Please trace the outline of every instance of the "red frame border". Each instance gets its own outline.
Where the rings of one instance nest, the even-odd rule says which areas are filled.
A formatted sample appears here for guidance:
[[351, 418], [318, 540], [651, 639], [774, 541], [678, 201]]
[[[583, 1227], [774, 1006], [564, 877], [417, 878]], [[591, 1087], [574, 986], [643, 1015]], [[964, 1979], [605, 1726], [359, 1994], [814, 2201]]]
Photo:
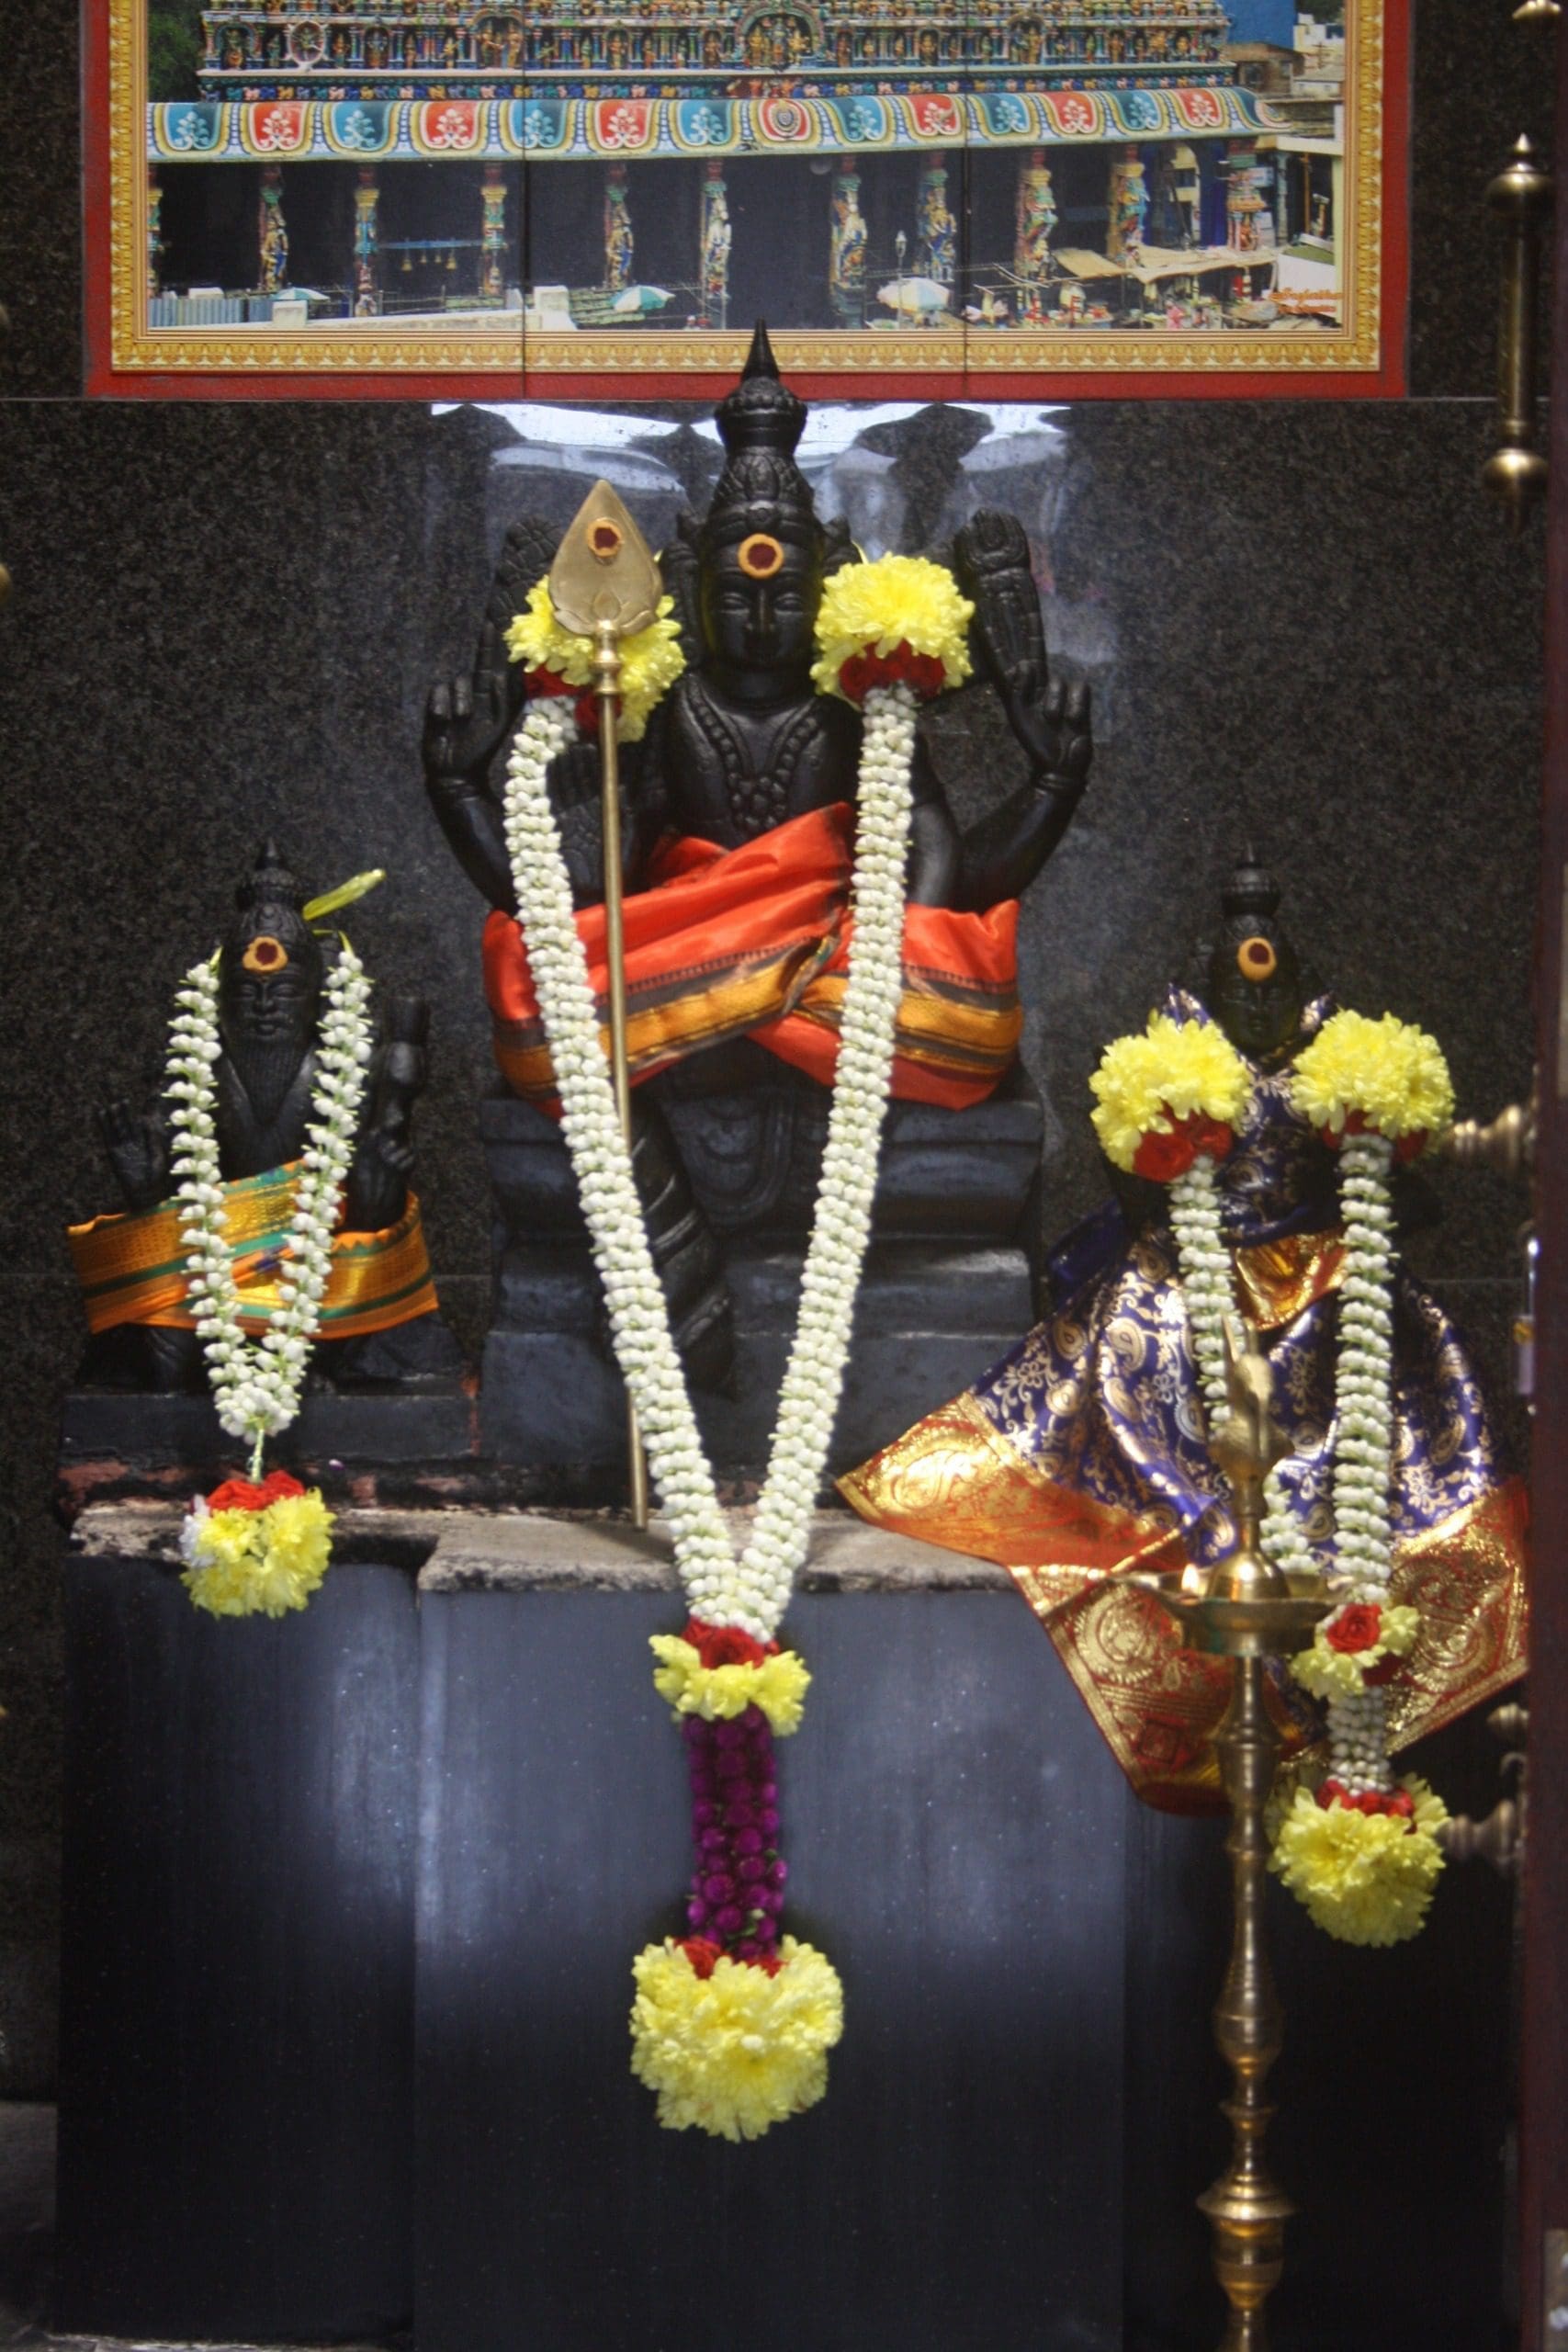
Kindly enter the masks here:
[[[1385, 0], [1380, 364], [1376, 370], [1243, 376], [1221, 370], [1073, 374], [993, 371], [938, 375], [792, 371], [791, 382], [808, 400], [1008, 401], [1061, 403], [1088, 400], [1329, 400], [1400, 398], [1407, 392], [1412, 74], [1411, 0]], [[369, 373], [350, 379], [333, 376], [118, 369], [112, 365], [109, 28], [101, 0], [83, 0], [85, 391], [87, 397], [127, 399], [499, 401], [513, 391], [508, 375]], [[659, 379], [553, 372], [540, 390], [555, 401], [656, 401], [717, 399], [730, 387], [727, 373]], [[525, 360], [520, 356], [514, 398], [529, 398]]]

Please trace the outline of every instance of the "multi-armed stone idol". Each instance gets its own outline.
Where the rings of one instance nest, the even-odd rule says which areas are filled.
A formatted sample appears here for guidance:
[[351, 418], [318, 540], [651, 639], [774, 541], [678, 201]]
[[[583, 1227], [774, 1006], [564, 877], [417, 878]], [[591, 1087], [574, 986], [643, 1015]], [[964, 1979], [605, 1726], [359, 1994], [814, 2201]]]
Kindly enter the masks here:
[[[336, 943], [309, 920], [301, 891], [269, 840], [240, 888], [219, 964], [212, 1117], [247, 1329], [264, 1329], [276, 1301], [295, 1173], [310, 1141], [324, 994]], [[416, 1198], [411, 1193], [412, 1108], [424, 1085], [427, 1009], [423, 998], [394, 995], [384, 1016], [347, 1173], [333, 1281], [325, 1298], [311, 1374], [337, 1384], [380, 1383], [461, 1370], [459, 1351], [438, 1315]], [[151, 1391], [199, 1390], [205, 1386], [203, 1348], [186, 1295], [186, 1270], [175, 1194], [175, 1137], [167, 1107], [143, 1113], [123, 1099], [105, 1109], [99, 1125], [126, 1212], [73, 1229], [71, 1238], [93, 1336], [85, 1370], [87, 1381]]]
[[[753, 1461], [777, 1385], [822, 1136], [845, 966], [849, 854], [863, 722], [856, 707], [814, 684], [815, 627], [826, 580], [858, 557], [841, 526], [822, 522], [795, 455], [806, 417], [759, 328], [744, 376], [717, 413], [728, 459], [705, 518], [686, 519], [660, 560], [687, 665], [625, 759], [624, 816], [628, 986], [638, 1184], [682, 1347], [721, 1459]], [[917, 751], [903, 998], [881, 1191], [841, 1442], [897, 1425], [897, 1398], [941, 1388], [939, 1365], [983, 1354], [987, 1337], [1028, 1319], [1028, 1267], [1018, 1237], [1038, 1157], [1039, 1111], [1013, 1064], [1020, 1024], [1014, 953], [1017, 901], [1061, 840], [1083, 790], [1092, 755], [1087, 692], [1051, 679], [1024, 533], [1009, 516], [980, 513], [957, 536], [953, 569], [975, 608], [969, 639], [978, 674], [998, 696], [1027, 765], [1022, 780], [976, 824], [960, 830], [925, 744]], [[484, 962], [504, 1092], [485, 1105], [485, 1125], [502, 1241], [484, 1387], [490, 1443], [513, 1458], [565, 1462], [614, 1455], [620, 1415], [565, 1152], [549, 1116], [554, 1089], [519, 935], [495, 770], [530, 691], [504, 640], [555, 553], [548, 529], [526, 523], [513, 529], [488, 604], [472, 674], [435, 687], [423, 743], [428, 790], [448, 842], [491, 907]], [[604, 891], [596, 745], [587, 741], [558, 758], [549, 781], [580, 910], [596, 908]], [[925, 1363], [917, 1382], [909, 1342], [918, 1330]]]

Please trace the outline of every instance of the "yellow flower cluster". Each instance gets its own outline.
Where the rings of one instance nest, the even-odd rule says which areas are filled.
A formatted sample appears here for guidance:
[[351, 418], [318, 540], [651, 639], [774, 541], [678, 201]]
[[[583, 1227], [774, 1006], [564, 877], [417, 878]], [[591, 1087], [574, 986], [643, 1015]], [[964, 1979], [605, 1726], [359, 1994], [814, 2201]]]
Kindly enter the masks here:
[[190, 1565], [182, 1577], [195, 1605], [221, 1617], [263, 1613], [275, 1617], [304, 1608], [321, 1581], [330, 1557], [330, 1534], [334, 1521], [318, 1489], [282, 1498], [264, 1510], [223, 1510], [209, 1513], [194, 1526], [189, 1544]]
[[1395, 1815], [1365, 1814], [1336, 1802], [1324, 1808], [1311, 1792], [1300, 1789], [1281, 1822], [1270, 1866], [1303, 1904], [1315, 1925], [1340, 1939], [1356, 1945], [1388, 1946], [1412, 1938], [1422, 1927], [1444, 1859], [1435, 1833], [1448, 1816], [1446, 1808], [1424, 1781], [1410, 1775], [1401, 1784], [1416, 1804], [1415, 1822]]
[[1114, 1165], [1131, 1172], [1140, 1142], [1149, 1133], [1170, 1133], [1172, 1120], [1197, 1114], [1235, 1126], [1248, 1100], [1249, 1085], [1246, 1064], [1220, 1028], [1213, 1023], [1178, 1022], [1164, 1013], [1151, 1013], [1145, 1031], [1122, 1036], [1108, 1046], [1089, 1083], [1097, 1102], [1091, 1119], [1102, 1148]]
[[798, 1654], [784, 1649], [756, 1665], [740, 1663], [705, 1667], [696, 1647], [678, 1636], [651, 1636], [650, 1645], [660, 1663], [653, 1677], [656, 1690], [673, 1708], [676, 1717], [697, 1714], [710, 1720], [738, 1717], [750, 1704], [758, 1705], [777, 1735], [795, 1733], [802, 1720], [804, 1699], [812, 1676]]
[[1349, 1115], [1359, 1112], [1367, 1125], [1392, 1141], [1417, 1133], [1435, 1133], [1450, 1125], [1455, 1103], [1448, 1066], [1440, 1046], [1427, 1033], [1388, 1013], [1378, 1019], [1344, 1010], [1330, 1018], [1295, 1060], [1292, 1088], [1294, 1105], [1315, 1127], [1340, 1134]]
[[966, 631], [975, 605], [962, 595], [950, 571], [926, 559], [890, 554], [873, 561], [843, 564], [826, 583], [816, 624], [819, 657], [811, 672], [815, 684], [825, 693], [840, 692], [840, 674], [846, 662], [869, 650], [890, 656], [904, 643], [916, 654], [942, 661], [947, 687], [960, 685], [971, 673]]
[[830, 1963], [816, 1950], [785, 1936], [778, 1948], [783, 1965], [772, 1976], [761, 1967], [720, 1957], [706, 1978], [699, 1976], [684, 1952], [673, 1941], [649, 1946], [634, 1962], [633, 2070], [658, 2095], [660, 2124], [676, 2130], [694, 2127], [736, 2142], [759, 2138], [773, 2125], [803, 2111], [825, 2096], [828, 2052], [842, 2037], [842, 1985]]
[[[655, 620], [646, 628], [624, 639], [618, 648], [622, 665], [617, 739], [623, 742], [641, 740], [653, 709], [686, 667], [671, 596], [661, 598]], [[529, 593], [525, 611], [514, 617], [505, 635], [511, 660], [553, 672], [576, 688], [586, 688], [593, 684], [593, 650], [591, 640], [568, 633], [556, 618], [547, 580], [540, 580]]]
[[1419, 1611], [1412, 1606], [1382, 1603], [1380, 1640], [1361, 1650], [1350, 1654], [1333, 1648], [1325, 1637], [1326, 1619], [1317, 1627], [1312, 1647], [1294, 1656], [1290, 1662], [1295, 1680], [1315, 1695], [1325, 1700], [1358, 1695], [1364, 1687], [1365, 1673], [1380, 1665], [1387, 1656], [1406, 1657], [1416, 1642], [1420, 1623]]

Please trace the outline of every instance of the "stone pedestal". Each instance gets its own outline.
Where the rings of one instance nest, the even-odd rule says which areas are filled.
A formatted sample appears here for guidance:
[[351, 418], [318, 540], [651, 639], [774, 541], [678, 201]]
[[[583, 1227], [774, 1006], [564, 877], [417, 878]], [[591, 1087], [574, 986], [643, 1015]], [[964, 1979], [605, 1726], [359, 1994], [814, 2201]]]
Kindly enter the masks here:
[[[67, 1735], [58, 2319], [71, 2333], [167, 2341], [400, 2342], [418, 2352], [798, 2352], [802, 2346], [938, 2352], [1204, 2352], [1220, 2326], [1197, 2190], [1216, 2168], [1223, 2137], [1208, 2018], [1229, 1934], [1221, 1829], [1140, 1809], [1005, 1574], [824, 1514], [788, 1628], [815, 1673], [803, 1729], [779, 1747], [792, 1928], [830, 1955], [846, 1987], [846, 2028], [824, 2103], [747, 2147], [664, 2132], [627, 2062], [632, 1956], [679, 1924], [690, 1853], [682, 1747], [651, 1685], [648, 1639], [683, 1613], [666, 1544], [601, 1520], [470, 1510], [344, 1512], [337, 1563], [308, 1611], [279, 1623], [203, 1619], [178, 1586], [176, 1510], [149, 1502], [84, 1511], [66, 1571]], [[1271, 2327], [1281, 2352], [1407, 2352], [1485, 2343], [1499, 2298], [1509, 1892], [1485, 1872], [1452, 1872], [1418, 1941], [1393, 1955], [1334, 1946], [1275, 1888], [1271, 1928], [1290, 2024], [1275, 2132], [1282, 2177], [1302, 2206]], [[1483, 1727], [1445, 1732], [1429, 1769], [1455, 1803], [1484, 1811], [1496, 1765]]]
[[[831, 1466], [847, 1469], [977, 1377], [1035, 1320], [1032, 1227], [1043, 1127], [1040, 1102], [1017, 1072], [991, 1100], [964, 1113], [897, 1102], [887, 1113], [881, 1179]], [[495, 1092], [481, 1102], [481, 1128], [493, 1186], [495, 1295], [480, 1387], [483, 1452], [519, 1467], [581, 1478], [586, 1494], [617, 1478], [625, 1459], [625, 1393], [604, 1334], [602, 1301], [567, 1152], [556, 1122], [509, 1094]], [[826, 1091], [775, 1063], [764, 1081], [730, 1094], [664, 1087], [660, 1099], [700, 1206], [721, 1242], [736, 1316], [733, 1393], [694, 1398], [705, 1441], [721, 1476], [745, 1477], [765, 1470], [778, 1393], [797, 1316], [799, 1284], [828, 1111]]]
[[57, 2322], [66, 2333], [186, 2341], [365, 2341], [405, 2322], [412, 2306], [414, 1905], [419, 1634], [412, 1549], [388, 1513], [365, 1546], [351, 1540], [309, 1611], [282, 1622], [218, 1622], [191, 1607], [173, 1560], [178, 1513], [156, 1507], [85, 1513], [65, 1576], [65, 1745]]
[[779, 1745], [781, 1803], [792, 1872], [786, 1925], [829, 1954], [845, 1984], [846, 2030], [822, 2104], [747, 2147], [658, 2128], [652, 2097], [629, 2073], [630, 1962], [637, 1949], [678, 1926], [689, 1856], [683, 1749], [649, 1680], [649, 1636], [676, 1623], [681, 1604], [657, 1545], [590, 1529], [544, 1549], [522, 1521], [454, 1535], [425, 1571], [421, 1614], [425, 1659], [420, 1915], [420, 2352], [798, 2351], [801, 2346], [1121, 2349], [1122, 1842], [1130, 1800], [1080, 1704], [1043, 1655], [1001, 1572], [839, 1521], [790, 1615], [790, 1631], [816, 1674], [801, 1733]]

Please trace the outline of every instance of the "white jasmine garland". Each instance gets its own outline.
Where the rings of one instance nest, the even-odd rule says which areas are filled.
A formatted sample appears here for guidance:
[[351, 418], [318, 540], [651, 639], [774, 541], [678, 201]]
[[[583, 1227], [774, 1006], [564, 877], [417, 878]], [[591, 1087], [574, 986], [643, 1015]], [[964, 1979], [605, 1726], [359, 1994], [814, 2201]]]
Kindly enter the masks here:
[[705, 1452], [645, 1228], [628, 1148], [623, 1136], [546, 775], [550, 762], [577, 734], [572, 703], [556, 696], [529, 704], [510, 756], [504, 817], [519, 915], [562, 1103], [562, 1120], [606, 1297], [616, 1353], [637, 1414], [690, 1608], [702, 1621], [772, 1640], [803, 1561], [848, 1361], [853, 1310], [870, 1232], [899, 998], [916, 703], [908, 685], [874, 686], [865, 697], [852, 899], [854, 924], [828, 1133], [795, 1337], [781, 1390], [773, 1445], [750, 1543], [737, 1560]]
[[[1334, 1506], [1339, 1563], [1348, 1584], [1341, 1603], [1386, 1604], [1393, 1566], [1392, 1236], [1393, 1215], [1388, 1181], [1393, 1146], [1381, 1134], [1346, 1134], [1339, 1152], [1346, 1251], [1339, 1315], [1339, 1349], [1336, 1386], [1337, 1428], [1334, 1464]], [[1382, 1689], [1369, 1689], [1328, 1702], [1330, 1774], [1354, 1796], [1371, 1792], [1391, 1793], [1395, 1786], [1387, 1753], [1386, 1696]]]
[[277, 1286], [278, 1303], [258, 1341], [247, 1339], [225, 1230], [224, 1197], [214, 1115], [214, 1071], [221, 1051], [218, 1019], [219, 956], [192, 967], [176, 996], [164, 1092], [175, 1102], [173, 1167], [187, 1271], [187, 1298], [204, 1350], [220, 1426], [231, 1434], [254, 1439], [252, 1477], [259, 1476], [263, 1442], [295, 1419], [331, 1268], [332, 1249], [372, 1052], [367, 1010], [370, 984], [355, 952], [345, 940], [326, 984], [307, 1139], [298, 1177], [285, 1251], [288, 1272]]
[[1171, 1223], [1177, 1242], [1182, 1289], [1187, 1307], [1193, 1356], [1201, 1397], [1216, 1432], [1228, 1412], [1224, 1317], [1234, 1308], [1231, 1258], [1223, 1235], [1213, 1157], [1201, 1152], [1189, 1169], [1175, 1178], [1169, 1186]]
[[[1339, 1153], [1346, 1250], [1340, 1297], [1333, 1479], [1334, 1517], [1342, 1589], [1337, 1605], [1386, 1602], [1392, 1569], [1392, 1207], [1388, 1182], [1393, 1146], [1382, 1136], [1371, 1132], [1346, 1136]], [[1224, 1242], [1213, 1159], [1201, 1154], [1190, 1170], [1170, 1182], [1171, 1214], [1200, 1391], [1213, 1434], [1228, 1418], [1223, 1317], [1235, 1303], [1231, 1254]], [[1384, 1691], [1372, 1689], [1328, 1700], [1329, 1772], [1352, 1795], [1394, 1789], [1388, 1754]], [[1317, 1566], [1274, 1466], [1267, 1480], [1260, 1543], [1266, 1556], [1283, 1570], [1313, 1573]]]

